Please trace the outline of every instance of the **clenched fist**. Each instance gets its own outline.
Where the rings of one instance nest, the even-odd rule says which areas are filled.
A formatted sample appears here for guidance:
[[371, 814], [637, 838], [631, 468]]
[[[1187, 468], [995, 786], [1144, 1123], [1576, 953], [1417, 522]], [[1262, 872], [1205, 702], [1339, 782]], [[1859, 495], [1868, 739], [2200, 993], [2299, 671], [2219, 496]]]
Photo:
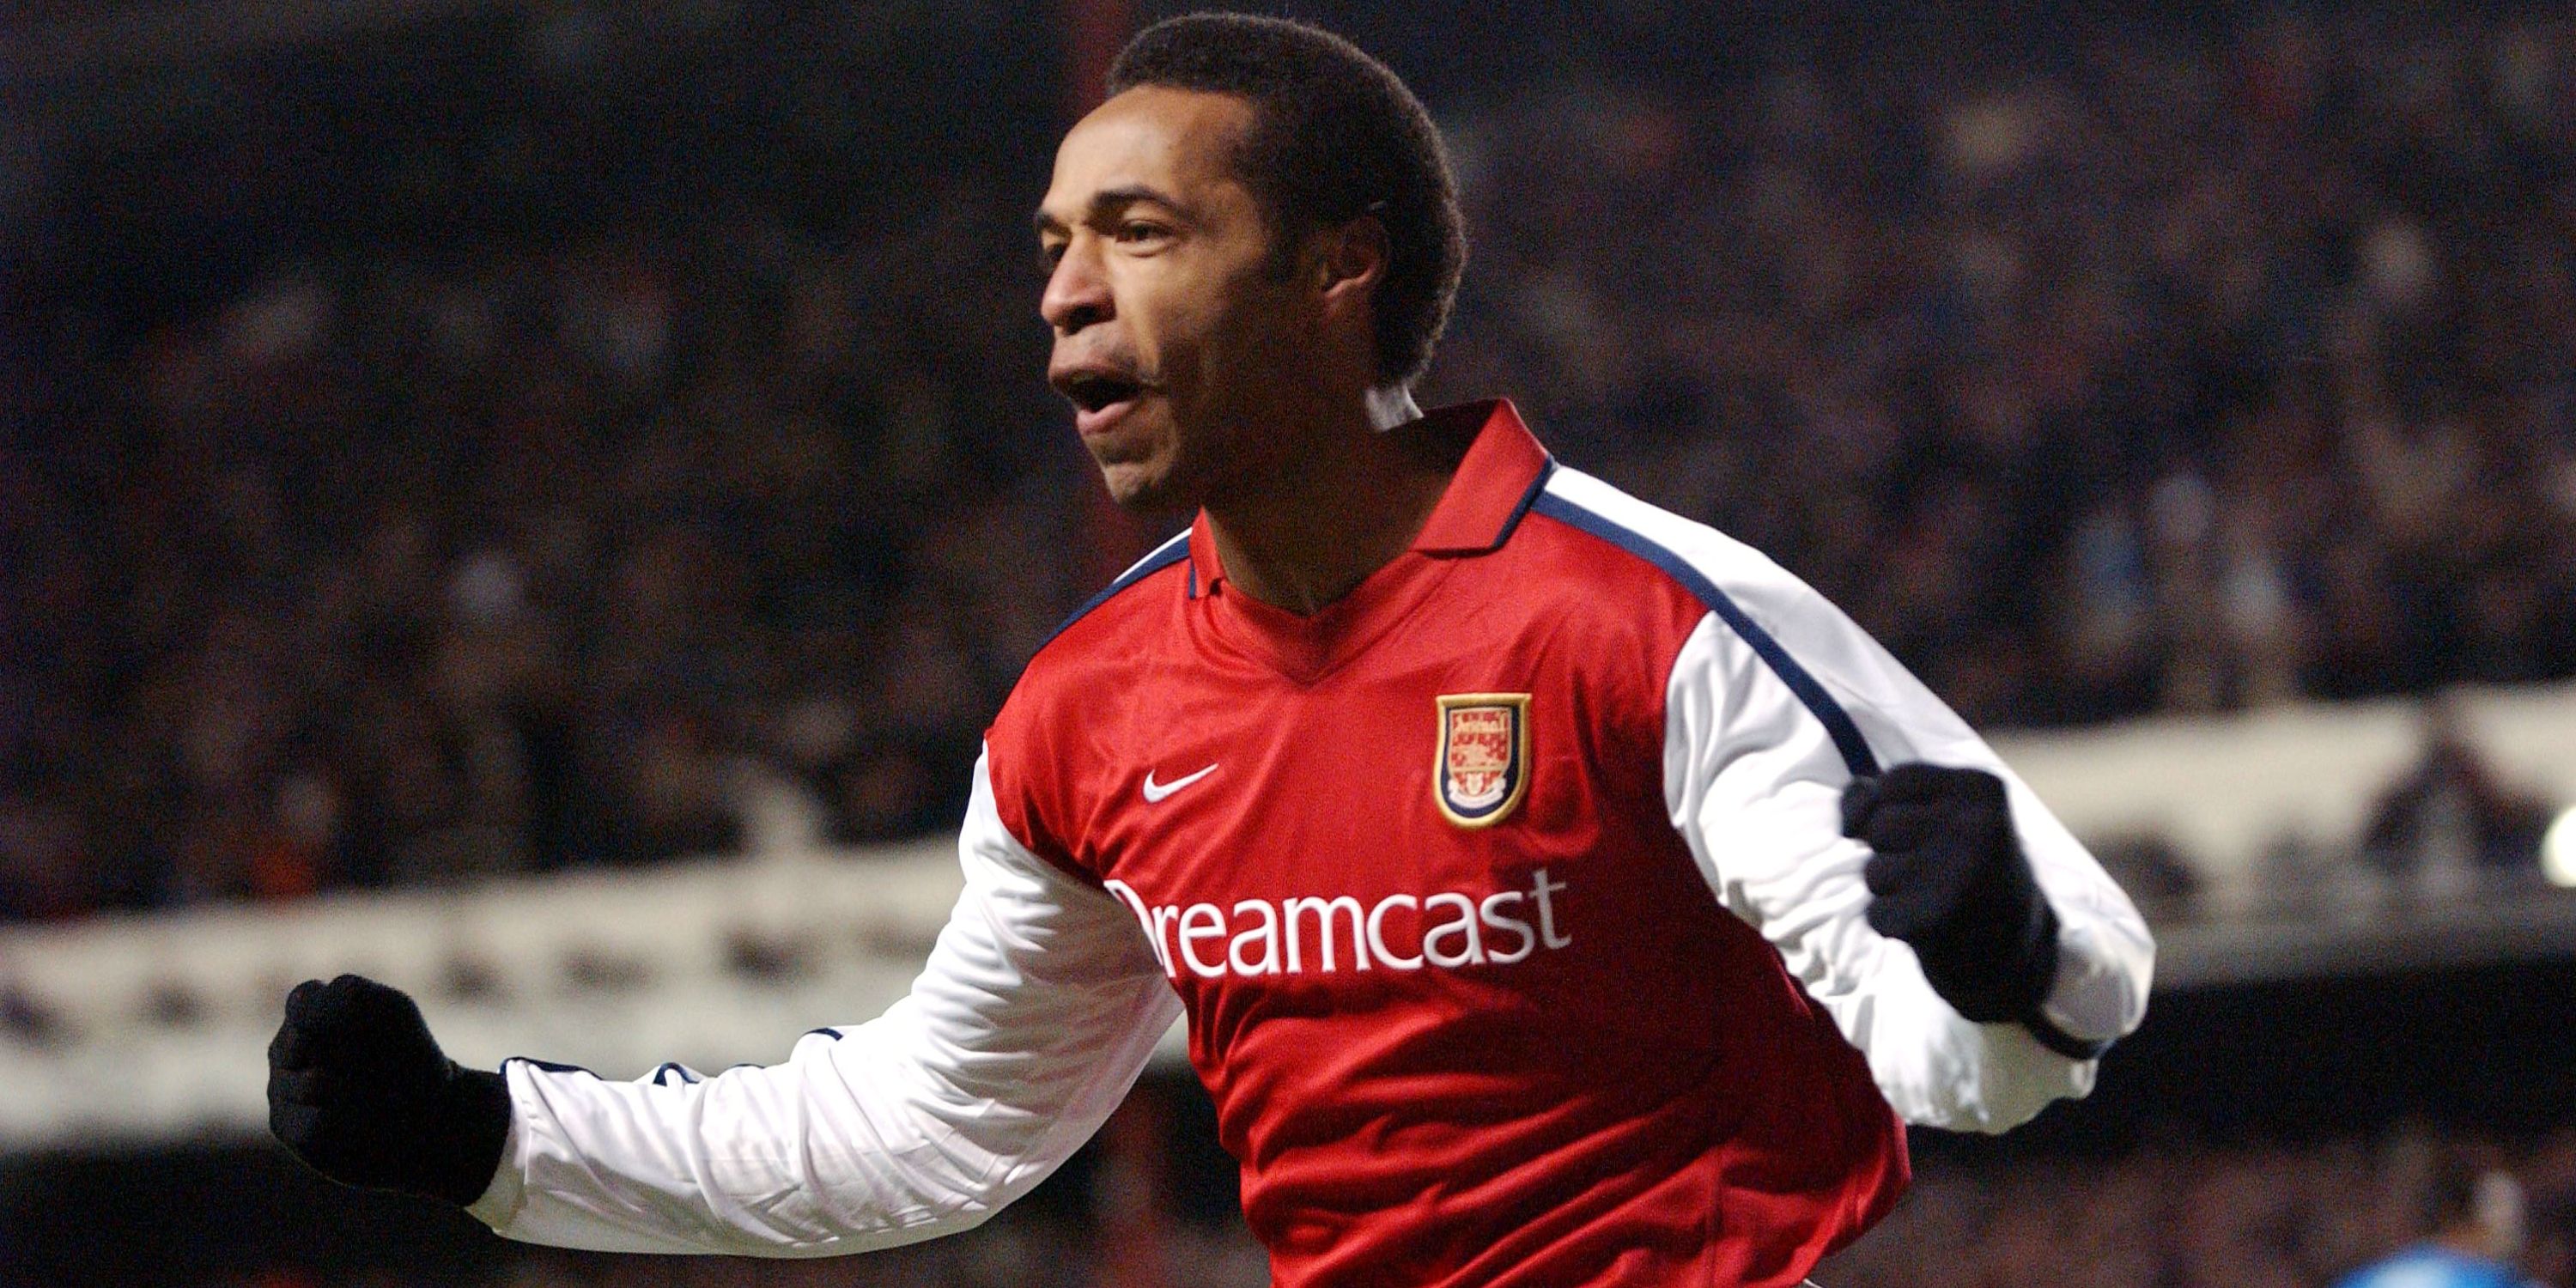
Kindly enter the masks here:
[[1873, 850], [1863, 874], [1873, 899], [1866, 916], [1874, 930], [1911, 945], [1932, 985], [1962, 1016], [1981, 1023], [2021, 1021], [2046, 1044], [2074, 1056], [2063, 1044], [2085, 1045], [2049, 1025], [2038, 1009], [2054, 983], [2058, 954], [2058, 920], [2040, 891], [2013, 829], [2003, 780], [1982, 770], [1909, 763], [1851, 784], [1843, 798], [1843, 832]]
[[309, 979], [292, 990], [285, 1002], [284, 1019], [269, 1049], [270, 1126], [277, 1138], [316, 1171], [347, 1184], [412, 1192], [467, 1206], [485, 1191], [497, 1171], [512, 1114], [506, 1084], [499, 1073], [464, 1069], [442, 1054], [413, 1000], [400, 990], [346, 973], [326, 984]]

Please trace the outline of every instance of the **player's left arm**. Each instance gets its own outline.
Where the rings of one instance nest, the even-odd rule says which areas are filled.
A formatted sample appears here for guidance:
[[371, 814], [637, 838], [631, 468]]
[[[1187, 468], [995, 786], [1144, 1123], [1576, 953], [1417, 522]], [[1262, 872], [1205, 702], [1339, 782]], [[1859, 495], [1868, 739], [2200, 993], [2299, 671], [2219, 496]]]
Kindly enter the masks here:
[[1713, 612], [1682, 648], [1667, 686], [1666, 802], [1718, 898], [1778, 947], [1787, 965], [1868, 1059], [1881, 1090], [1909, 1121], [1996, 1132], [2027, 1120], [2053, 1099], [2088, 1094], [2100, 1051], [2143, 1019], [2154, 946], [2134, 907], [2078, 841], [1965, 723], [1843, 614], [1795, 579], [1763, 561], [1739, 564], [1727, 590], [1767, 648]]

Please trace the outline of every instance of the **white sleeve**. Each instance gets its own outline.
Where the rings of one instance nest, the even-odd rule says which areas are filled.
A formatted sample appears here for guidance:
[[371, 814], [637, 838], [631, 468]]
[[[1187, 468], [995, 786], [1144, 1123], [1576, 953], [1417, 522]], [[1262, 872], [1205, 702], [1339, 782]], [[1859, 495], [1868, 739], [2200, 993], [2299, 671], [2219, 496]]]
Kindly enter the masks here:
[[980, 760], [960, 844], [966, 886], [911, 993], [868, 1024], [804, 1036], [783, 1065], [625, 1082], [518, 1059], [503, 1066], [514, 1106], [511, 1134], [496, 1181], [471, 1210], [503, 1235], [530, 1242], [615, 1251], [817, 1256], [888, 1247], [970, 1228], [1035, 1185], [1074, 1152], [1121, 1101], [1180, 1008], [1133, 917], [1108, 894], [1071, 878], [1020, 846], [998, 819], [986, 766]]
[[[1838, 609], [1768, 560], [1706, 530], [1692, 559], [1774, 656], [1715, 611], [1701, 621], [1679, 654], [1668, 684], [1665, 779], [1671, 815], [1720, 901], [1774, 943], [1791, 971], [1867, 1059], [1887, 1100], [1911, 1123], [1998, 1132], [2030, 1119], [2055, 1098], [2084, 1096], [2092, 1087], [2098, 1061], [2058, 1054], [2017, 1023], [1977, 1024], [1961, 1017], [1931, 989], [1910, 947], [1873, 931], [1866, 921], [1865, 846], [1840, 833], [1840, 796], [1854, 775], [1854, 748], [1838, 745], [1825, 717], [1838, 708], [1879, 767], [1913, 761], [1990, 770], [2005, 780], [2018, 836], [2060, 924], [2058, 974], [2042, 1013], [2069, 1036], [2095, 1043], [2126, 1035], [2142, 1020], [2152, 970], [2153, 944], [2133, 905], [2075, 838], [1966, 724]], [[1800, 671], [1814, 683], [1804, 697], [1789, 682]]]

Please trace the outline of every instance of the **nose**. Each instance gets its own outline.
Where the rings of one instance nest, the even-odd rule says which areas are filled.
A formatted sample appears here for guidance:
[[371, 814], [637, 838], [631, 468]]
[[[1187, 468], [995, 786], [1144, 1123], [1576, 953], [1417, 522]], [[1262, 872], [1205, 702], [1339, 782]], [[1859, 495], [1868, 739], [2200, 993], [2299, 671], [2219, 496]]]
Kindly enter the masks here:
[[1078, 231], [1065, 246], [1064, 253], [1054, 266], [1040, 301], [1041, 316], [1060, 336], [1070, 336], [1091, 325], [1108, 319], [1113, 313], [1112, 301], [1100, 260], [1099, 239]]

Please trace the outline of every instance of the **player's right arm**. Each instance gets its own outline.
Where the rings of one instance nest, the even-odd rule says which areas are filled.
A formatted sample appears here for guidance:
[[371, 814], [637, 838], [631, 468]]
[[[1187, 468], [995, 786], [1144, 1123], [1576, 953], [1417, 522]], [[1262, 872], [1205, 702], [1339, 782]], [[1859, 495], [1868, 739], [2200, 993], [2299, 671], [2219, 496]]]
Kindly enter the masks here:
[[[1742, 553], [1718, 565], [1743, 618], [1815, 685], [1797, 693], [1785, 666], [1713, 612], [1682, 649], [1668, 690], [1667, 801], [1720, 901], [1773, 942], [1791, 972], [1864, 1055], [1885, 1098], [1910, 1123], [1995, 1133], [2028, 1120], [2054, 1099], [2089, 1094], [2101, 1051], [2142, 1021], [2152, 973], [2153, 941], [2132, 904], [2084, 847], [1975, 732], [1848, 618], [1767, 560]], [[1840, 736], [1821, 712], [1842, 716]]]
[[1110, 896], [1031, 854], [999, 820], [985, 763], [980, 762], [960, 845], [966, 887], [911, 993], [870, 1023], [806, 1035], [782, 1065], [740, 1067], [706, 1078], [672, 1068], [632, 1083], [518, 1058], [503, 1065], [511, 1115], [497, 1174], [469, 1209], [506, 1237], [601, 1250], [791, 1256], [830, 1255], [890, 1246], [971, 1228], [1053, 1172], [1121, 1101], [1179, 1007], [1134, 920]]
[[1779, 951], [1784, 965], [1864, 1057], [1885, 1100], [1910, 1123], [1998, 1132], [2030, 1119], [2052, 1100], [2090, 1092], [2100, 1051], [2141, 1023], [2152, 975], [2153, 943], [2135, 908], [2089, 853], [1964, 721], [1844, 614], [1771, 560], [1708, 528], [1645, 505], [1576, 470], [1556, 470], [1536, 511], [1585, 530], [1663, 570], [1702, 610], [1670, 659], [1663, 702], [1665, 805], [1714, 896]]

